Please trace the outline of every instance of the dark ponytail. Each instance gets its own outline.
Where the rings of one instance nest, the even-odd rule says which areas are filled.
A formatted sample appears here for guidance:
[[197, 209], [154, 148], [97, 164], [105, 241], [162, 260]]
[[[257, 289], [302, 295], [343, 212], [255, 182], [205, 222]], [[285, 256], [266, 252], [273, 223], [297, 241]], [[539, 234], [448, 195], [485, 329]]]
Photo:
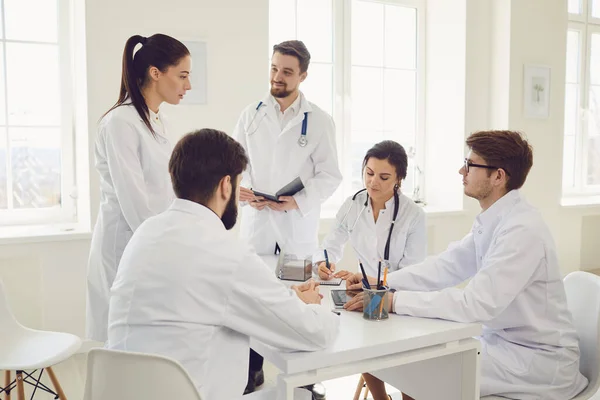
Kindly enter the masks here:
[[[122, 76], [118, 101], [103, 116], [128, 101], [132, 103], [144, 123], [153, 134], [156, 134], [150, 123], [148, 107], [142, 93], [142, 89], [145, 85], [148, 78], [148, 71], [150, 67], [155, 67], [163, 73], [170, 67], [178, 64], [182, 58], [190, 54], [186, 46], [179, 41], [169, 36], [161, 34], [156, 34], [147, 38], [137, 35], [130, 37], [125, 44], [122, 61]], [[134, 54], [135, 47], [139, 44], [143, 46]]]

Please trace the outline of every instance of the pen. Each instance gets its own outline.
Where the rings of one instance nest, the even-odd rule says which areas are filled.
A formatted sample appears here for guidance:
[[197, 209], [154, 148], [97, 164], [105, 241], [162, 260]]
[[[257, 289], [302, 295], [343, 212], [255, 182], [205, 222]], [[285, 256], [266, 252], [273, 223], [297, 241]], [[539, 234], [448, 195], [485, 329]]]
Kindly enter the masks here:
[[368, 279], [363, 266], [361, 262], [359, 260], [359, 264], [363, 277], [363, 281], [362, 279], [363, 284], [367, 289], [371, 289], [371, 287], [368, 281]]
[[385, 267], [384, 272], [383, 285], [384, 287], [387, 286], [387, 277], [388, 269], [389, 268]]
[[381, 260], [379, 260], [378, 267], [377, 284], [377, 289], [379, 289], [380, 284], [381, 268]]
[[326, 264], [327, 269], [330, 270], [330, 265], [327, 251], [328, 250], [324, 249], [324, 253]]

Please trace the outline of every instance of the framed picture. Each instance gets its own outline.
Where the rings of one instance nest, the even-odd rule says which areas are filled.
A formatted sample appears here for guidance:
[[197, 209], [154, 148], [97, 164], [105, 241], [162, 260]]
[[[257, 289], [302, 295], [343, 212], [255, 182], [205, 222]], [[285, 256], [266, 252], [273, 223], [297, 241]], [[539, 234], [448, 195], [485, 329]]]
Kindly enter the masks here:
[[526, 118], [549, 118], [550, 83], [550, 67], [534, 65], [525, 65], [524, 70], [524, 113]]
[[207, 103], [207, 49], [206, 42], [198, 41], [189, 41], [184, 40], [182, 41], [190, 52], [192, 60], [192, 70], [190, 76], [191, 90], [187, 92], [181, 104], [195, 105]]

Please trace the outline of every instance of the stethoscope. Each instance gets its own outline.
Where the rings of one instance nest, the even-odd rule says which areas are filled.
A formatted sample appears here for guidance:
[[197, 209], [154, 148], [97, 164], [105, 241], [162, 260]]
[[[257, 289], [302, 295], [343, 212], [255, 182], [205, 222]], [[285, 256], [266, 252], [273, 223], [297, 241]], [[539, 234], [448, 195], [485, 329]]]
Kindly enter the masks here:
[[[387, 239], [384, 251], [384, 260], [389, 262], [389, 258], [390, 246], [391, 238], [394, 226], [398, 214], [399, 208], [399, 196], [396, 188], [394, 191], [394, 208], [393, 215]], [[369, 196], [367, 192], [367, 196], [362, 208], [355, 220], [350, 229], [346, 229], [348, 233], [352, 233], [360, 217], [364, 211], [369, 205]], [[358, 191], [352, 197], [352, 202], [350, 206], [346, 212], [340, 224], [343, 226], [347, 219], [350, 211], [351, 211], [354, 204], [354, 201], [358, 195], [366, 190], [366, 188]]]
[[[307, 128], [308, 112], [304, 112], [304, 118], [302, 124], [301, 134], [298, 140], [298, 144], [300, 147], [304, 147], [308, 144], [307, 135]], [[255, 113], [253, 117], [245, 130], [247, 133], [249, 128], [252, 124], [256, 118], [259, 112], [261, 106], [264, 104], [263, 101], [260, 101], [255, 109]]]

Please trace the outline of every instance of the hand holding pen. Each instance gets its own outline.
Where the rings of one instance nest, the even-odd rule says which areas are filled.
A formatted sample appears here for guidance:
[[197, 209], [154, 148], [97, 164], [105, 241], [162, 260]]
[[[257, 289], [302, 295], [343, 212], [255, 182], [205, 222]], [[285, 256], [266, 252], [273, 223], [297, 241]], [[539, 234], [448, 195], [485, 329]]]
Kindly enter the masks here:
[[[346, 281], [346, 290], [353, 290], [358, 291], [362, 290], [364, 285], [363, 281], [364, 277], [363, 278], [362, 272], [358, 272], [349, 277]], [[373, 287], [377, 284], [376, 277], [372, 277], [368, 276], [368, 282], [371, 287]]]
[[352, 273], [345, 270], [341, 270], [338, 272], [336, 272], [336, 264], [329, 261], [328, 253], [326, 249], [324, 249], [324, 253], [325, 261], [320, 262], [318, 265], [318, 274], [320, 279], [324, 280], [328, 280], [332, 278], [340, 278], [345, 280], [351, 277]]

